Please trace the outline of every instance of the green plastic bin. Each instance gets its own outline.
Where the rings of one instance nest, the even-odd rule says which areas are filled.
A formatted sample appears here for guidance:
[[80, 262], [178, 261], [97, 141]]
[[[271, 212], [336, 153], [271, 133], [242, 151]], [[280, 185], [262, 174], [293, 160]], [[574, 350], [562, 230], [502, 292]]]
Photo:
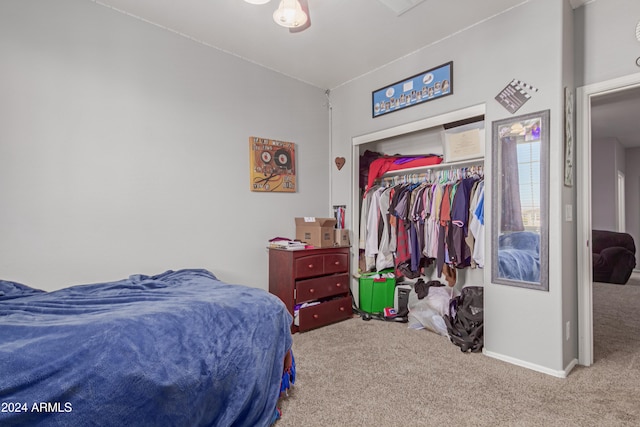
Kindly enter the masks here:
[[359, 309], [368, 313], [381, 313], [385, 308], [394, 306], [395, 278], [375, 278], [375, 275], [393, 272], [393, 269], [389, 270], [384, 270], [378, 273], [376, 272], [362, 274], [359, 280]]

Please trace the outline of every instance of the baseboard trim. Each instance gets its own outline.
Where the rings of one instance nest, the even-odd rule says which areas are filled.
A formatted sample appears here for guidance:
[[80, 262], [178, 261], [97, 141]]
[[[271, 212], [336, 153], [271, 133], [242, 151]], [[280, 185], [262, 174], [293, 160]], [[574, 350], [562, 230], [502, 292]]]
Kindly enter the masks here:
[[574, 358], [564, 370], [556, 370], [508, 356], [489, 351], [483, 348], [483, 354], [489, 357], [504, 361], [511, 364], [519, 366], [556, 377], [561, 378], [567, 378], [572, 369], [578, 364], [578, 360]]
[[579, 362], [577, 358], [573, 358], [575, 359], [572, 359], [568, 366], [564, 368], [564, 377], [562, 378], [566, 378], [573, 369], [574, 367], [578, 365]]

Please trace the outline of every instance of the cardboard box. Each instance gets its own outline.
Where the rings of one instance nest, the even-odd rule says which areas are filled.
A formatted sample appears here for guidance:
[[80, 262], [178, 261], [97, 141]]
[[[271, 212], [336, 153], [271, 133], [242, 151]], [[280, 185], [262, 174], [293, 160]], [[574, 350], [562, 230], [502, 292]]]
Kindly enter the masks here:
[[349, 231], [348, 229], [334, 229], [335, 234], [334, 238], [336, 245], [341, 246], [350, 246]]
[[335, 239], [334, 228], [337, 221], [333, 218], [303, 217], [305, 218], [295, 218], [296, 226], [296, 239], [317, 247], [330, 247], [335, 246]]

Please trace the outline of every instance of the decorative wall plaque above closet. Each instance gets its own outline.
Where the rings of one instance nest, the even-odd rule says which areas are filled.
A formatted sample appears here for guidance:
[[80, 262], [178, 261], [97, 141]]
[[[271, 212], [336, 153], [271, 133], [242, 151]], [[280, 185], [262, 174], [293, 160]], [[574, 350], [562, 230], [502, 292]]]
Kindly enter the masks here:
[[376, 117], [429, 101], [453, 94], [453, 63], [452, 61], [384, 87], [372, 92], [372, 117]]

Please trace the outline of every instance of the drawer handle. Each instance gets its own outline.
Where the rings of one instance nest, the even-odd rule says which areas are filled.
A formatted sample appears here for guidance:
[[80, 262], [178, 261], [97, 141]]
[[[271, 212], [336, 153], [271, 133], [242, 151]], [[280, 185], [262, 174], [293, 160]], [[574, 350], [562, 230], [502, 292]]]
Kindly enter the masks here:
[[314, 319], [318, 319], [319, 317], [319, 315], [318, 314], [314, 314], [313, 317]]
[[314, 293], [315, 291], [314, 287], [313, 289], [312, 287], [310, 290], [309, 288], [309, 293]]
[[309, 269], [313, 269], [314, 265], [313, 264], [309, 264], [308, 267]]
[[333, 264], [338, 265], [340, 265], [340, 263], [341, 262], [337, 261]]
[[340, 283], [336, 283], [336, 287], [340, 287], [343, 285]]

